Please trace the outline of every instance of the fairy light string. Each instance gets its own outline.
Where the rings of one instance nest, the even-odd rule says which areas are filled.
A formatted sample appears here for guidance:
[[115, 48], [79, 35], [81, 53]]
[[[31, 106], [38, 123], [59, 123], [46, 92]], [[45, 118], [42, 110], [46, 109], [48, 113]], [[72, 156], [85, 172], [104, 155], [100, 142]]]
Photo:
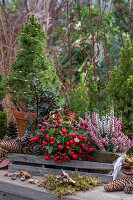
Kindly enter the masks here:
[[[29, 73], [21, 71], [15, 71], [16, 73], [17, 74], [21, 76], [20, 74], [23, 73], [30, 75], [35, 75], [33, 76], [38, 75], [43, 73], [41, 72], [35, 72], [37, 73], [31, 72]], [[15, 80], [19, 80], [22, 81], [29, 82], [29, 84], [31, 84], [31, 80], [24, 79], [17, 77], [11, 77]], [[17, 93], [19, 91], [11, 90], [11, 89], [8, 85], [7, 87], [10, 91], [11, 92]], [[53, 76], [51, 75], [48, 76], [44, 78], [49, 79], [50, 76]], [[36, 81], [39, 81], [38, 77], [37, 79], [36, 77]], [[27, 92], [23, 92], [25, 94], [29, 94]], [[9, 74], [9, 76], [10, 76], [10, 75]]]

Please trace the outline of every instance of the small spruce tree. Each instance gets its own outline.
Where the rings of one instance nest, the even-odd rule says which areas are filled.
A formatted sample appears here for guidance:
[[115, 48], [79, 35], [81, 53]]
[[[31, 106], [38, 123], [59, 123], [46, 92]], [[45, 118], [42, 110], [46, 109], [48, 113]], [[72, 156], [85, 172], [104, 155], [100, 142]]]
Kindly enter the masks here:
[[88, 70], [88, 79], [86, 84], [85, 81], [85, 73], [82, 73], [81, 76], [80, 82], [76, 90], [72, 90], [71, 93], [71, 107], [75, 113], [79, 114], [80, 117], [85, 118], [85, 112], [90, 112], [91, 114], [95, 107], [96, 109], [97, 103], [98, 93], [97, 86], [94, 81], [93, 78], [94, 74], [93, 69], [93, 67], [92, 64]]
[[[37, 22], [36, 18], [32, 14], [29, 21], [21, 31], [18, 37], [18, 41], [20, 42], [20, 48], [21, 48], [17, 53], [15, 62], [13, 62], [9, 72], [11, 72], [8, 77], [7, 84], [12, 97], [12, 101], [16, 104], [22, 108], [22, 106], [25, 101], [26, 104], [27, 102], [27, 96], [30, 92], [30, 88], [29, 86], [33, 84], [33, 82], [34, 78], [38, 79], [41, 83], [42, 88], [46, 89], [59, 91], [60, 89], [60, 84], [59, 79], [56, 73], [56, 70], [52, 61], [47, 59], [46, 54], [44, 50], [46, 46], [47, 37], [45, 33], [41, 27], [41, 24]], [[24, 102], [21, 104], [20, 102]]]
[[124, 49], [121, 51], [120, 56], [120, 64], [118, 68], [116, 66], [112, 72], [110, 72], [110, 81], [107, 86], [107, 91], [110, 97], [113, 101], [114, 106], [115, 110], [119, 115], [122, 110], [123, 123], [123, 127], [126, 132], [132, 132], [133, 130], [133, 42], [131, 45], [129, 41], [128, 41]]

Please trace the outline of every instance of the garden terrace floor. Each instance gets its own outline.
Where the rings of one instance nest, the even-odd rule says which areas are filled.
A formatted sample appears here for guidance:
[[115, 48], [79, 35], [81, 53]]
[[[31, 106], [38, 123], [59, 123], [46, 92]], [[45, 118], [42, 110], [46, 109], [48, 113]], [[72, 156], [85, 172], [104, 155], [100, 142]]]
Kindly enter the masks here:
[[[19, 180], [20, 179], [14, 181], [9, 178], [4, 176], [5, 172], [7, 172], [7, 170], [0, 170], [0, 200], [45, 200], [59, 200], [60, 198], [55, 197], [52, 193], [45, 189], [41, 187], [39, 187], [33, 184], [31, 184], [26, 181], [23, 182]], [[126, 194], [122, 191], [114, 192], [107, 193], [109, 192], [105, 192], [103, 186], [97, 186], [99, 187], [95, 187], [94, 190], [85, 192], [77, 192], [76, 195], [66, 197], [64, 200], [109, 200], [132, 200], [133, 198], [133, 194]], [[43, 180], [43, 176], [38, 177], [38, 178]], [[122, 172], [121, 174], [120, 172], [120, 176], [123, 176]]]

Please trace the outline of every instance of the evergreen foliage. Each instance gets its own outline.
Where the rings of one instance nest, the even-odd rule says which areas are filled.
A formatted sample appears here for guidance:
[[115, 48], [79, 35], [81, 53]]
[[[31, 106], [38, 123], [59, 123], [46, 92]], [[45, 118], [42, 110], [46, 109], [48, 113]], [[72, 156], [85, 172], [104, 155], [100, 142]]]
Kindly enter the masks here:
[[0, 74], [0, 101], [2, 101], [5, 96], [6, 92], [6, 87], [5, 80], [3, 74]]
[[60, 90], [60, 84], [58, 76], [56, 74], [56, 70], [52, 61], [48, 60], [46, 56], [46, 53], [44, 53], [44, 50], [46, 46], [47, 37], [44, 31], [42, 30], [41, 25], [37, 21], [33, 14], [29, 21], [21, 31], [18, 37], [18, 42], [19, 40], [21, 49], [18, 51], [15, 62], [12, 63], [11, 69], [11, 73], [8, 78], [8, 80], [9, 90], [12, 96], [12, 100], [16, 103], [20, 105], [21, 100], [23, 102], [27, 101], [27, 97], [26, 94], [30, 92], [30, 87], [29, 87], [33, 82], [34, 78], [37, 78], [41, 83], [42, 88], [53, 90]]
[[7, 116], [6, 112], [4, 112], [0, 111], [0, 139], [3, 139], [6, 134], [7, 122]]
[[114, 106], [115, 110], [119, 115], [122, 110], [123, 123], [123, 127], [125, 131], [132, 132], [133, 130], [133, 42], [131, 45], [129, 41], [128, 41], [124, 49], [121, 51], [120, 56], [120, 64], [118, 68], [116, 66], [112, 72], [110, 72], [110, 79], [111, 79], [107, 86], [107, 91], [110, 97], [113, 101]]
[[81, 79], [79, 84], [75, 92], [73, 89], [71, 92], [71, 108], [74, 110], [72, 111], [80, 115], [80, 117], [84, 118], [85, 116], [85, 112], [92, 112], [95, 107], [96, 107], [98, 94], [97, 86], [94, 81], [93, 78], [94, 77], [93, 66], [90, 66], [89, 70], [88, 68], [88, 78], [87, 82], [89, 83], [85, 83], [85, 73], [82, 73], [81, 75]]
[[30, 86], [31, 90], [31, 94], [27, 95], [28, 99], [28, 105], [27, 110], [30, 112], [36, 113], [36, 120], [34, 121], [31, 116], [25, 116], [25, 118], [29, 118], [30, 119], [26, 130], [25, 131], [26, 134], [30, 134], [34, 132], [38, 127], [39, 129], [44, 119], [48, 118], [50, 113], [55, 111], [58, 107], [59, 95], [58, 91], [43, 89], [39, 88], [40, 82], [35, 79], [34, 78], [32, 86], [31, 84]]

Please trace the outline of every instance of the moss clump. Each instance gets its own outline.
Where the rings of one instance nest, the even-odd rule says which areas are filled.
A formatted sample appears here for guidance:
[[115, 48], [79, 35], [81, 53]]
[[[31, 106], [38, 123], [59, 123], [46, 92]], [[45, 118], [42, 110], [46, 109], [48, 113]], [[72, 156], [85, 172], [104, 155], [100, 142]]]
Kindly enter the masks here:
[[3, 149], [0, 147], [0, 162], [5, 158], [7, 157], [7, 152]]
[[86, 176], [88, 175], [84, 176], [86, 175], [83, 176], [77, 173], [75, 173], [72, 175], [73, 181], [74, 179], [76, 183], [75, 186], [76, 191], [84, 190], [82, 191], [84, 191], [92, 189], [94, 185], [95, 186], [100, 185], [102, 183], [100, 179], [96, 177]]
[[61, 198], [64, 196], [68, 195], [72, 195], [75, 194], [76, 191], [85, 191], [89, 190], [93, 188], [93, 186], [101, 185], [102, 183], [100, 179], [96, 177], [92, 177], [85, 175], [83, 176], [78, 173], [73, 173], [72, 175], [72, 179], [75, 180], [76, 184], [72, 186], [70, 183], [60, 183], [56, 181], [56, 175], [48, 174], [45, 175], [44, 182], [42, 184], [45, 188], [53, 191], [55, 195]]

